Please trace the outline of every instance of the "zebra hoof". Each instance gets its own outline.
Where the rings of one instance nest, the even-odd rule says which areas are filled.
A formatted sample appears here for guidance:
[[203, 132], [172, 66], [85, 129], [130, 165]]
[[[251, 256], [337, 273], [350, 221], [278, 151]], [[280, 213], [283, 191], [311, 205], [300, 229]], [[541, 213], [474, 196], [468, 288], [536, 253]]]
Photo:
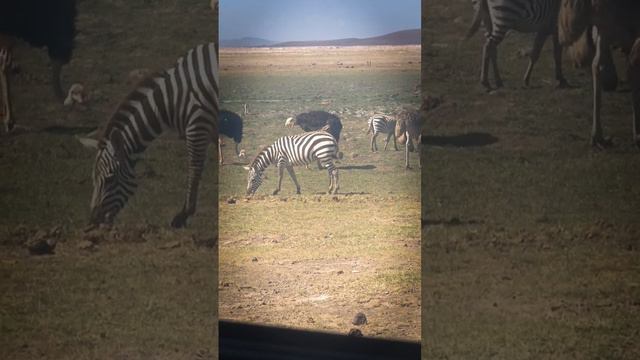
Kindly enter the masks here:
[[606, 138], [601, 136], [599, 137], [593, 137], [591, 141], [591, 144], [594, 149], [599, 150], [604, 150], [613, 146], [613, 142], [611, 138], [607, 137]]
[[186, 217], [181, 214], [179, 214], [175, 216], [171, 223], [171, 227], [177, 229], [186, 227], [187, 223], [186, 222]]
[[279, 190], [274, 190], [272, 194], [273, 195], [275, 196], [276, 195], [279, 193]]

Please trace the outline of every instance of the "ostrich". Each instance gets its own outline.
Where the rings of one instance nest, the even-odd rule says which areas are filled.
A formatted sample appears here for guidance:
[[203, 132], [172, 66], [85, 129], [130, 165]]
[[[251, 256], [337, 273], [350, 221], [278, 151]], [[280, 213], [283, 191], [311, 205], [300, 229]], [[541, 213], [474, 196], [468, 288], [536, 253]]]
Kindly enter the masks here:
[[[611, 46], [619, 47], [626, 56], [628, 64], [628, 76], [632, 89], [633, 141], [640, 148], [640, 1], [633, 0], [562, 0], [558, 23], [560, 42], [567, 45], [581, 46], [582, 50], [569, 52], [575, 56], [586, 56], [590, 53], [586, 47], [596, 48], [592, 63], [593, 101], [593, 118], [591, 140], [592, 147], [603, 148], [611, 145], [610, 139], [604, 139], [600, 117], [601, 103], [601, 92], [608, 87], [607, 82], [606, 65], [611, 62]], [[584, 63], [584, 59], [573, 59], [577, 63]]]
[[405, 168], [410, 170], [409, 161], [409, 151], [415, 151], [414, 141], [417, 141], [417, 149], [419, 161], [419, 167], [421, 167], [420, 151], [421, 137], [421, 120], [417, 111], [403, 110], [397, 117], [397, 121], [395, 129], [395, 136], [400, 143], [405, 145]]
[[312, 111], [310, 112], [302, 113], [292, 118], [288, 118], [285, 123], [285, 126], [290, 127], [297, 125], [301, 127], [306, 132], [319, 130], [328, 125], [328, 132], [335, 138], [336, 142], [339, 142], [340, 135], [342, 128], [341, 120], [335, 115], [324, 111]]
[[[230, 111], [224, 110], [219, 111], [219, 134], [224, 135], [233, 139], [235, 143], [235, 151], [237, 156], [241, 156], [241, 152], [239, 149], [239, 145], [242, 140], [243, 134], [243, 120], [241, 116], [236, 113]], [[221, 142], [219, 139], [219, 163], [223, 165], [223, 157], [222, 152], [220, 146]]]
[[[77, 13], [75, 0], [7, 0], [2, 2], [0, 14], [0, 32], [5, 38], [0, 47], [0, 53], [4, 64], [10, 63], [12, 41], [7, 41], [7, 37], [19, 38], [24, 40], [34, 47], [46, 47], [52, 64], [52, 82], [55, 95], [62, 101], [64, 97], [60, 78], [62, 66], [69, 62], [72, 55], [74, 38], [76, 33], [75, 22]], [[0, 78], [2, 97], [0, 109], [4, 109], [3, 114], [6, 131], [13, 129], [14, 123], [10, 116], [10, 105], [9, 82], [7, 66], [3, 66], [0, 73]]]

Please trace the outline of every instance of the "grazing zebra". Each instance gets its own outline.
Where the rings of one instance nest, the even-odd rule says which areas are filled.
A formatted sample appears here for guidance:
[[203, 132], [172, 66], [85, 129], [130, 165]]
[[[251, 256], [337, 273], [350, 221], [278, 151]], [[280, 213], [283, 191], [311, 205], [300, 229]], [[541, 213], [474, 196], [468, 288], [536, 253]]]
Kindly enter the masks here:
[[386, 151], [390, 138], [393, 137], [395, 150], [398, 150], [396, 139], [394, 135], [395, 128], [396, 124], [396, 120], [393, 120], [388, 117], [384, 115], [375, 115], [368, 119], [368, 127], [367, 134], [372, 133], [371, 142], [371, 151], [373, 152], [377, 151], [376, 137], [377, 137], [379, 133], [386, 134], [387, 136], [385, 142], [384, 150]]
[[555, 69], [555, 76], [558, 87], [568, 87], [567, 82], [562, 73], [561, 56], [562, 50], [558, 40], [557, 21], [559, 10], [560, 0], [472, 0], [475, 9], [475, 13], [472, 25], [465, 38], [470, 38], [477, 30], [481, 22], [485, 24], [487, 38], [483, 49], [483, 53], [481, 73], [481, 83], [486, 89], [491, 89], [488, 77], [489, 66], [492, 65], [497, 88], [503, 87], [503, 83], [499, 73], [497, 62], [497, 48], [509, 31], [514, 30], [524, 33], [536, 33], [532, 48], [529, 55], [529, 63], [524, 76], [524, 85], [528, 86], [533, 68], [539, 57], [543, 46], [548, 36], [552, 34]]
[[[615, 47], [619, 48], [627, 59], [627, 77], [631, 87], [632, 117], [633, 123], [632, 127], [633, 141], [640, 149], [640, 2], [636, 0], [563, 0], [559, 18], [559, 35], [563, 44], [569, 46], [578, 46], [579, 51], [570, 52], [574, 56], [584, 56], [580, 59], [573, 59], [582, 64], [588, 57], [589, 52], [587, 48], [592, 47], [595, 51], [591, 65], [593, 90], [591, 145], [597, 148], [605, 148], [612, 145], [611, 139], [604, 137], [601, 120], [601, 112], [602, 90], [614, 88], [617, 81], [617, 76], [614, 71], [614, 79], [608, 79], [607, 68], [611, 69], [612, 61], [611, 49]], [[586, 41], [582, 42], [578, 39], [586, 36]]]
[[300, 195], [300, 187], [292, 166], [308, 164], [317, 160], [328, 172], [330, 181], [329, 194], [335, 194], [338, 190], [338, 171], [332, 160], [342, 157], [338, 150], [338, 144], [332, 135], [324, 131], [314, 131], [297, 135], [281, 137], [271, 145], [263, 149], [246, 169], [248, 173], [248, 182], [246, 192], [247, 197], [253, 196], [262, 182], [265, 170], [271, 164], [276, 164], [279, 174], [278, 185], [273, 195], [278, 194], [281, 188], [283, 173], [286, 168], [296, 187], [296, 193]]
[[199, 182], [203, 171], [208, 146], [213, 140], [217, 140], [218, 96], [218, 74], [215, 47], [213, 43], [196, 46], [177, 61], [174, 67], [146, 78], [125, 98], [107, 124], [103, 137], [98, 143], [98, 152], [96, 157], [93, 175], [94, 190], [91, 202], [91, 224], [95, 225], [112, 222], [117, 213], [124, 207], [129, 197], [133, 195], [136, 185], [134, 177], [135, 155], [144, 151], [148, 145], [166, 129], [176, 130], [180, 137], [185, 137], [188, 154], [188, 181], [186, 198], [182, 209], [175, 216], [171, 225], [177, 228], [185, 226], [187, 218], [195, 212]]
[[[421, 167], [421, 158], [420, 149], [422, 136], [421, 131], [421, 121], [418, 112], [406, 110], [403, 110], [397, 117], [397, 121], [395, 129], [395, 135], [399, 142], [405, 144], [405, 169], [412, 169], [409, 165], [409, 151], [413, 151], [417, 148], [419, 163], [419, 167]], [[417, 142], [417, 146], [414, 146], [414, 141]]]

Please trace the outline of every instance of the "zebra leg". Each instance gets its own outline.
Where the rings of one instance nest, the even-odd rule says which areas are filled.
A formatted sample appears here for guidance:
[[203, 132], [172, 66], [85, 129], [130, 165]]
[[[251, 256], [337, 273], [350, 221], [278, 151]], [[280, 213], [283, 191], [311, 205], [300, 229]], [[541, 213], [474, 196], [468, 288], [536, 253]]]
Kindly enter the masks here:
[[206, 158], [207, 149], [212, 137], [210, 128], [204, 131], [202, 127], [191, 126], [186, 132], [186, 141], [189, 158], [188, 181], [187, 192], [185, 202], [182, 209], [174, 218], [171, 223], [172, 228], [180, 228], [185, 227], [187, 218], [194, 214], [196, 209], [199, 183], [200, 182]]
[[281, 189], [281, 185], [283, 177], [284, 167], [285, 166], [279, 163], [277, 166], [278, 170], [278, 183], [277, 188], [273, 191], [272, 195], [277, 195]]
[[555, 29], [552, 36], [553, 46], [554, 59], [555, 69], [555, 78], [557, 83], [556, 86], [558, 88], [568, 88], [570, 87], [568, 83], [563, 74], [562, 67], [562, 47], [559, 42], [558, 33], [557, 29]]
[[339, 188], [338, 179], [338, 169], [335, 169], [335, 168], [331, 171], [333, 182], [333, 194], [337, 194]]
[[328, 194], [333, 194], [337, 193], [338, 188], [338, 170], [334, 167], [328, 164], [327, 168], [330, 182]]
[[493, 46], [490, 47], [489, 57], [492, 64], [492, 68], [494, 75], [495, 82], [496, 88], [502, 88], [503, 86], [503, 81], [502, 81], [498, 67], [497, 60], [497, 49], [499, 42], [493, 41], [492, 42]]
[[222, 167], [224, 161], [223, 159], [222, 146], [221, 148], [222, 144], [221, 138], [220, 140], [219, 138], [217, 142], [218, 146], [219, 162], [219, 163]]
[[376, 152], [377, 150], [376, 138], [378, 134], [374, 131], [373, 135], [372, 133], [371, 144], [371, 150], [372, 152]]
[[390, 138], [392, 134], [391, 131], [387, 136], [385, 142], [384, 151], [386, 151], [388, 146], [389, 140], [390, 142]]
[[395, 132], [392, 133], [393, 138], [395, 151], [398, 151], [397, 142], [396, 135], [395, 137]]
[[410, 136], [408, 131], [406, 132], [405, 133], [406, 140], [405, 145], [405, 168], [407, 169], [411, 169], [411, 167], [409, 165], [409, 143], [411, 140]]
[[603, 44], [602, 34], [599, 31], [595, 42], [596, 47], [595, 54], [592, 63], [593, 100], [593, 117], [591, 143], [593, 147], [602, 148], [606, 147], [610, 145], [610, 140], [605, 139], [603, 136], [600, 114], [601, 106], [601, 96], [602, 90], [600, 69]]
[[541, 31], [536, 33], [536, 34], [530, 54], [529, 58], [529, 63], [524, 76], [524, 86], [527, 87], [529, 86], [531, 74], [535, 64], [538, 60], [543, 46], [549, 34], [545, 31]]
[[293, 165], [292, 167], [291, 165], [286, 167], [287, 170], [296, 187], [296, 194], [301, 194], [300, 187], [293, 169]]
[[491, 51], [490, 49], [494, 46], [490, 38], [487, 39], [483, 48], [480, 83], [488, 90], [492, 89], [488, 80], [488, 74], [489, 60], [490, 56], [489, 55]]
[[419, 167], [420, 168], [422, 168], [421, 162], [422, 152], [422, 134], [420, 134], [418, 138], [418, 143], [417, 147], [418, 151]]
[[494, 40], [493, 36], [488, 36], [483, 49], [483, 54], [481, 74], [481, 84], [488, 90], [492, 90], [488, 78], [489, 64], [491, 63], [494, 74], [497, 89], [503, 86], [503, 83], [499, 74], [496, 58], [497, 58], [497, 47], [499, 42]]

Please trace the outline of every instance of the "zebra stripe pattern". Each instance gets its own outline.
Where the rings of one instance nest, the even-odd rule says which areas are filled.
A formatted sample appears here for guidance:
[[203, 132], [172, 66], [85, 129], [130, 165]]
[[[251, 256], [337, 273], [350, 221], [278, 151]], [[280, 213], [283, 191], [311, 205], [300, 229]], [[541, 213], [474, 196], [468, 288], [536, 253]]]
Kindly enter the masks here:
[[171, 223], [173, 227], [184, 227], [188, 217], [194, 214], [196, 208], [197, 192], [205, 161], [207, 149], [212, 140], [217, 140], [218, 98], [218, 68], [214, 42], [195, 47], [177, 61], [174, 67], [146, 78], [125, 98], [109, 121], [98, 146], [99, 150], [95, 162], [93, 177], [94, 190], [91, 202], [91, 224], [110, 223], [132, 195], [136, 186], [134, 172], [135, 156], [143, 152], [151, 141], [168, 129], [176, 131], [180, 137], [185, 139], [188, 153], [188, 182], [185, 202], [181, 211], [176, 215]]
[[390, 138], [393, 137], [395, 150], [398, 150], [396, 139], [394, 135], [396, 123], [396, 121], [384, 115], [374, 115], [368, 119], [368, 127], [367, 134], [372, 133], [371, 142], [371, 151], [373, 152], [377, 151], [377, 147], [376, 138], [380, 133], [388, 135], [386, 136], [384, 149], [386, 152]]
[[502, 87], [503, 83], [500, 76], [496, 60], [497, 56], [497, 47], [505, 37], [508, 31], [513, 30], [524, 33], [536, 33], [532, 49], [529, 55], [530, 60], [524, 78], [524, 84], [528, 87], [533, 68], [539, 57], [544, 43], [549, 35], [553, 37], [555, 69], [555, 76], [559, 87], [568, 86], [563, 76], [561, 66], [561, 47], [558, 40], [557, 29], [557, 21], [560, 4], [560, 0], [472, 0], [476, 12], [471, 29], [467, 35], [468, 38], [476, 31], [481, 21], [485, 23], [487, 37], [483, 51], [483, 57], [481, 75], [481, 82], [487, 89], [491, 89], [488, 79], [488, 74], [490, 62], [495, 76], [496, 87]]
[[253, 161], [250, 166], [246, 168], [249, 172], [246, 193], [247, 198], [253, 196], [262, 183], [265, 171], [269, 165], [273, 164], [277, 166], [279, 175], [278, 186], [272, 195], [276, 195], [280, 192], [284, 169], [287, 170], [296, 187], [296, 193], [300, 195], [300, 186], [293, 170], [293, 166], [306, 165], [317, 160], [322, 167], [327, 169], [330, 181], [329, 194], [335, 194], [338, 190], [338, 171], [332, 160], [339, 158], [338, 147], [336, 140], [332, 135], [324, 131], [315, 131], [292, 136], [285, 136], [280, 138], [260, 152]]

